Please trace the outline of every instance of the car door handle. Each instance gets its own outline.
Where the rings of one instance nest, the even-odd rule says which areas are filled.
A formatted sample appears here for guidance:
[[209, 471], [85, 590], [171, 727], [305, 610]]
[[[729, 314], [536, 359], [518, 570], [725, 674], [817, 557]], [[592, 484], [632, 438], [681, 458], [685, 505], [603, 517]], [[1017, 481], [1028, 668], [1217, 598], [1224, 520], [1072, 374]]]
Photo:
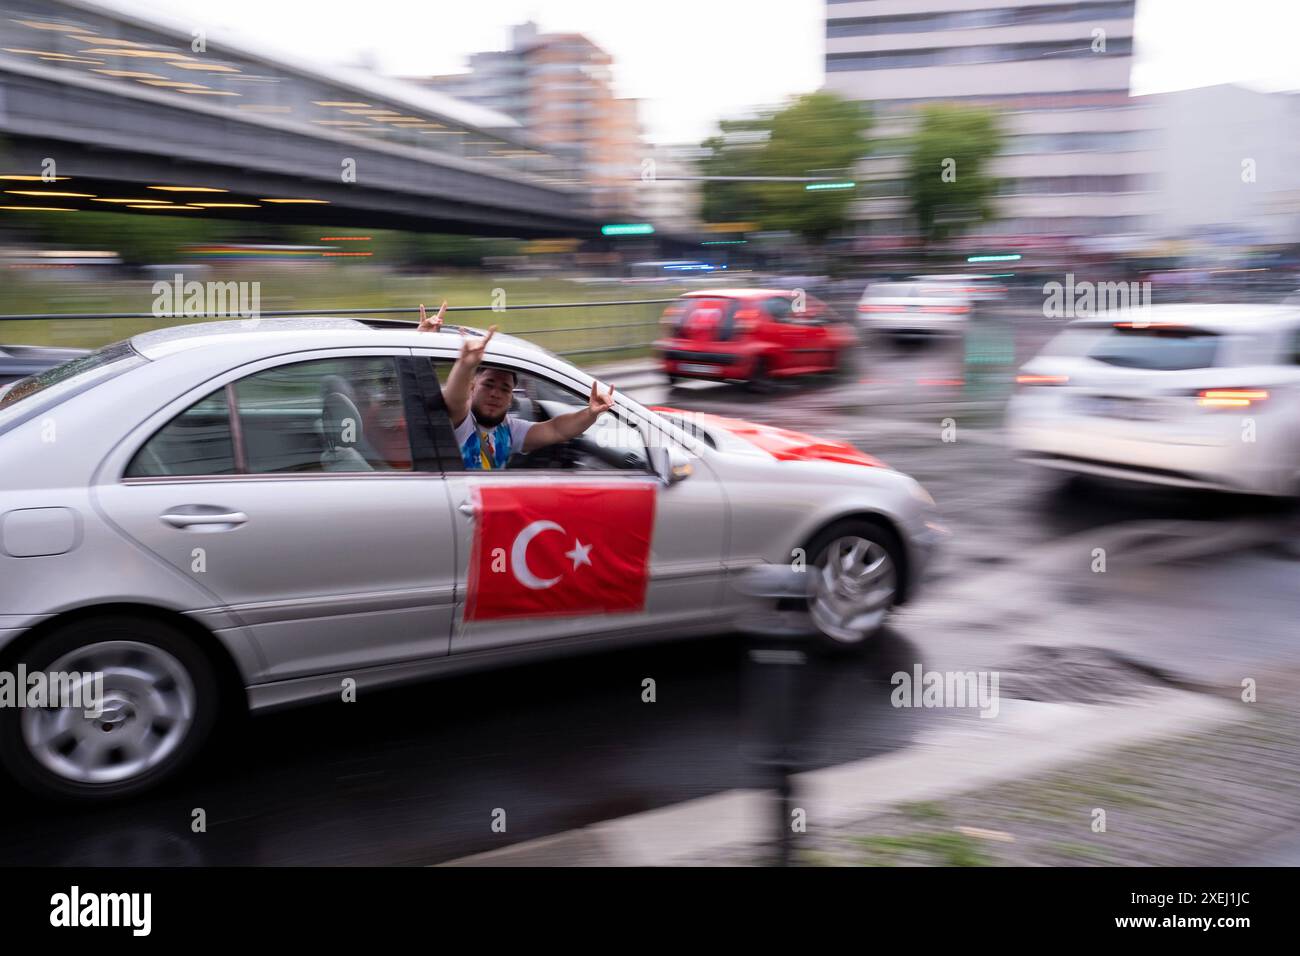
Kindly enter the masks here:
[[466, 516], [469, 520], [473, 520], [476, 514], [476, 510], [473, 504], [469, 502], [463, 502], [458, 505], [457, 509], [462, 515]]
[[161, 520], [177, 528], [186, 528], [198, 526], [238, 526], [247, 522], [248, 516], [242, 512], [206, 513], [187, 513], [169, 512], [161, 515]]

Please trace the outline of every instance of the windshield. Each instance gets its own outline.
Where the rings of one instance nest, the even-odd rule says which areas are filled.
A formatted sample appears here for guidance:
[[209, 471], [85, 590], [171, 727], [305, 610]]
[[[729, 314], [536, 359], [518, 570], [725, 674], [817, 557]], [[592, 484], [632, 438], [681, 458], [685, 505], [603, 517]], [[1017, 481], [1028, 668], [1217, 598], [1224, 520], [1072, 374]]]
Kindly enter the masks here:
[[35, 415], [48, 410], [70, 397], [147, 361], [132, 349], [129, 341], [122, 341], [102, 348], [13, 383], [0, 394], [0, 434]]

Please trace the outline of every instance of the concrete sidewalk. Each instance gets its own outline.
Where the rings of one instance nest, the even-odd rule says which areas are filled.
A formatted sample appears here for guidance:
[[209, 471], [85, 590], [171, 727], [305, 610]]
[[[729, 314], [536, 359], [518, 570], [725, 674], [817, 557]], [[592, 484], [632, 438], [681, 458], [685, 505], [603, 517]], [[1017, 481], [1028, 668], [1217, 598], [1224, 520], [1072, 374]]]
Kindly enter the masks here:
[[[794, 838], [808, 852], [847, 828], [904, 804], [941, 800], [1133, 744], [1203, 730], [1238, 718], [1240, 713], [1222, 699], [1181, 691], [1161, 689], [1124, 703], [1100, 705], [1049, 704], [1026, 701], [1005, 701], [1000, 719], [955, 718], [904, 751], [797, 775], [794, 779], [795, 804], [805, 812], [809, 831]], [[771, 794], [763, 791], [737, 790], [463, 858], [447, 865], [561, 865], [656, 866], [762, 862], [776, 809]]]

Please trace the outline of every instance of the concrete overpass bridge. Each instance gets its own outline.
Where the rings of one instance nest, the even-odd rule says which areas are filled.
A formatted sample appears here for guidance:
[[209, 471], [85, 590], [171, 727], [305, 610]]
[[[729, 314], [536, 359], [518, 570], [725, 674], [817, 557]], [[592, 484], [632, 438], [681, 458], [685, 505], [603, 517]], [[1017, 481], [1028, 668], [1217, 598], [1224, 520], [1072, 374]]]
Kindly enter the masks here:
[[[77, 0], [0, 0], [0, 207], [134, 212], [140, 215], [202, 217], [519, 237], [598, 237], [602, 219], [589, 206], [585, 189], [557, 159], [532, 147], [517, 124], [506, 116], [427, 90], [357, 70], [312, 65], [209, 33], [200, 39], [186, 27], [143, 15], [124, 3]], [[55, 181], [17, 179], [46, 172], [52, 159]]]

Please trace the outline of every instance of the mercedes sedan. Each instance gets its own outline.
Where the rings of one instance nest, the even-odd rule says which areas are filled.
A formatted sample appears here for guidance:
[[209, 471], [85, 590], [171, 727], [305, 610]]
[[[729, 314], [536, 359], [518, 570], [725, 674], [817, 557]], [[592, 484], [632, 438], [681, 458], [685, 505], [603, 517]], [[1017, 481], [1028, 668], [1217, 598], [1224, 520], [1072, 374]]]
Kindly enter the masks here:
[[[915, 480], [847, 447], [806, 454], [789, 450], [817, 440], [689, 421], [689, 413], [659, 414], [620, 394], [586, 433], [488, 470], [466, 470], [440, 390], [470, 328], [425, 332], [351, 319], [264, 319], [187, 325], [144, 333], [0, 388], [0, 675], [49, 675], [44, 687], [84, 691], [80, 700], [31, 700], [0, 708], [0, 759], [13, 778], [36, 793], [72, 800], [98, 800], [141, 792], [175, 773], [229, 715], [314, 701], [348, 701], [371, 688], [586, 648], [728, 631], [754, 604], [735, 580], [751, 569], [783, 566], [798, 574], [818, 639], [839, 649], [867, 643], [894, 605], [916, 595], [940, 530], [930, 496]], [[521, 340], [499, 335], [487, 347], [485, 365], [514, 372], [513, 414], [537, 423], [585, 405], [594, 380], [576, 366]]]

